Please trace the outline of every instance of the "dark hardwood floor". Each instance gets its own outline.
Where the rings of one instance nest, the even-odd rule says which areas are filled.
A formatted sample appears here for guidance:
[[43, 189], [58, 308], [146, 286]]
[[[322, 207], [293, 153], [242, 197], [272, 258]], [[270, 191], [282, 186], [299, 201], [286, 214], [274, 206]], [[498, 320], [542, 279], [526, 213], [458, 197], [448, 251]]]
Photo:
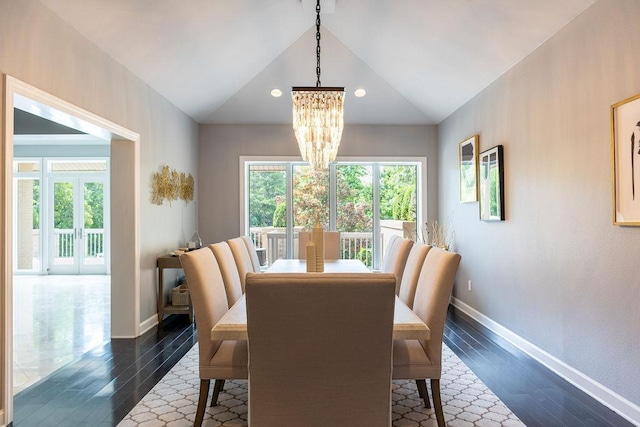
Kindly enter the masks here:
[[617, 427], [634, 426], [632, 424], [558, 376], [520, 350], [464, 314], [455, 309], [450, 309], [446, 324], [444, 341], [452, 350], [528, 427], [580, 426]]
[[116, 426], [136, 404], [182, 357], [197, 341], [195, 329], [184, 315], [173, 315], [165, 319], [161, 328], [154, 328], [137, 339], [114, 339], [86, 354], [79, 360], [70, 364], [14, 397], [14, 427], [42, 426], [50, 427], [57, 426]]
[[[14, 397], [15, 413], [13, 427], [44, 426], [115, 426], [136, 404], [175, 364], [197, 341], [195, 330], [184, 315], [173, 315], [166, 319], [160, 329], [155, 328], [136, 340], [112, 340]], [[633, 426], [612, 411], [561, 379], [519, 350], [463, 314], [451, 309], [448, 316], [444, 341], [500, 399], [529, 427], [579, 426]]]

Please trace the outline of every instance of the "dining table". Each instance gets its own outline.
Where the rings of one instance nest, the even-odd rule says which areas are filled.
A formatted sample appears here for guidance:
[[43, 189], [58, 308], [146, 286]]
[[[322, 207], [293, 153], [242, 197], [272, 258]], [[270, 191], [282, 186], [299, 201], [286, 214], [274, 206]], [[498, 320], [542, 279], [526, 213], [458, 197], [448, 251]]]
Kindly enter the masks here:
[[[366, 265], [359, 260], [355, 259], [324, 259], [324, 273], [366, 273], [371, 271]], [[275, 261], [265, 272], [268, 273], [302, 273], [306, 272], [306, 260], [302, 259], [282, 259], [282, 258]]]
[[[247, 326], [246, 301], [244, 293], [211, 329], [211, 339], [215, 341], [222, 340], [247, 340]], [[426, 340], [430, 339], [430, 331], [427, 325], [401, 300], [396, 295], [395, 299], [393, 333], [393, 340], [409, 340], [413, 339]], [[337, 260], [325, 260], [325, 273], [362, 273], [369, 272], [376, 275], [359, 260], [352, 260], [341, 259]], [[304, 260], [298, 259], [278, 259], [262, 274], [277, 273], [306, 273], [306, 264]], [[308, 273], [312, 274], [324, 274], [322, 273]]]

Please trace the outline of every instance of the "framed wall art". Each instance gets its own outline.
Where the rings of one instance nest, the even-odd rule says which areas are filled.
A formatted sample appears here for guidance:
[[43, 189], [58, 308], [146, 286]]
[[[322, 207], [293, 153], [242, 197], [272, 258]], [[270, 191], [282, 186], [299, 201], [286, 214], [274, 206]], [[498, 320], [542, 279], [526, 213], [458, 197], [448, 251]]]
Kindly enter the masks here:
[[498, 145], [479, 154], [479, 193], [480, 219], [487, 221], [501, 221], [505, 220], [503, 154], [503, 145]]
[[474, 135], [459, 144], [459, 156], [460, 178], [460, 202], [464, 203], [469, 202], [475, 202], [478, 200], [477, 179], [478, 139], [478, 135]]
[[611, 121], [613, 188], [613, 225], [640, 226], [640, 95], [636, 95], [611, 106]]

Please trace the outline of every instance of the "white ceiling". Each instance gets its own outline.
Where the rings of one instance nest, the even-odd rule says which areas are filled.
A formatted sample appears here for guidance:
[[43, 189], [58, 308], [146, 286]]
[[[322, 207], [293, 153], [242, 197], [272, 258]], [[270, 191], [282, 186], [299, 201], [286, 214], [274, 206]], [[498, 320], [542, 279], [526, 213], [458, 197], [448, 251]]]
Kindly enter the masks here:
[[[323, 0], [321, 59], [323, 86], [346, 86], [345, 123], [357, 124], [437, 124], [521, 60], [592, 4], [592, 0]], [[316, 81], [315, 34], [315, 0], [39, 0], [48, 8], [199, 123], [291, 123], [291, 86], [314, 86]], [[362, 87], [368, 92], [364, 98], [356, 98], [352, 91]], [[280, 88], [285, 94], [279, 98], [270, 97], [271, 88]]]

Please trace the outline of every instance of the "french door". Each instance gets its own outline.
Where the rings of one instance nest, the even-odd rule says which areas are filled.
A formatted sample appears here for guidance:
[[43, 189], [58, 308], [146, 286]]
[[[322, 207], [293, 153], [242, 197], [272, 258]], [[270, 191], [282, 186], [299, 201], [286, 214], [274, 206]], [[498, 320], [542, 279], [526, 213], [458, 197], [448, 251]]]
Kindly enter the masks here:
[[49, 274], [106, 274], [106, 267], [105, 254], [107, 254], [104, 223], [105, 217], [105, 178], [101, 177], [81, 175], [71, 175], [63, 176], [58, 175], [50, 177], [48, 194], [51, 199], [48, 218], [49, 240]]

